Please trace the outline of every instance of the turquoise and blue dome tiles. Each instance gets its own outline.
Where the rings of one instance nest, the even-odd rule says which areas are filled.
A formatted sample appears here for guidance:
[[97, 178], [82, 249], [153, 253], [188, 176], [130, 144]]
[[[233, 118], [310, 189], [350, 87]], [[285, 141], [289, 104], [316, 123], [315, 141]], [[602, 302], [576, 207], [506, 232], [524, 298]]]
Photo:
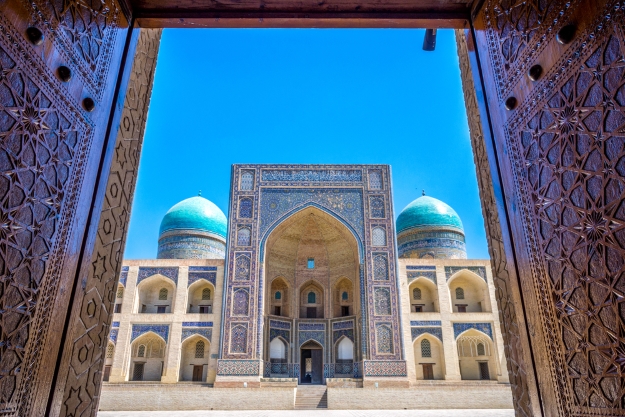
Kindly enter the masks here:
[[215, 204], [200, 196], [186, 199], [176, 204], [165, 214], [160, 227], [158, 255], [158, 259], [225, 259], [225, 240], [227, 233], [227, 220], [225, 215]]
[[400, 214], [396, 220], [399, 258], [467, 259], [464, 231], [461, 219], [452, 207], [439, 200], [428, 196], [422, 196], [410, 203]]

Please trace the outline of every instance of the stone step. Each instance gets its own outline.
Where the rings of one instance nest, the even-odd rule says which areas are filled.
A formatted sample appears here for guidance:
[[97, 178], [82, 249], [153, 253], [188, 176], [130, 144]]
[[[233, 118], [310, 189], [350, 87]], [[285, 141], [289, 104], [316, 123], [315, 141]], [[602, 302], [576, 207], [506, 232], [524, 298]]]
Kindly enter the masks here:
[[318, 409], [323, 408], [327, 409], [327, 388], [324, 386], [298, 386], [296, 394], [296, 398], [294, 408], [299, 410], [308, 409]]

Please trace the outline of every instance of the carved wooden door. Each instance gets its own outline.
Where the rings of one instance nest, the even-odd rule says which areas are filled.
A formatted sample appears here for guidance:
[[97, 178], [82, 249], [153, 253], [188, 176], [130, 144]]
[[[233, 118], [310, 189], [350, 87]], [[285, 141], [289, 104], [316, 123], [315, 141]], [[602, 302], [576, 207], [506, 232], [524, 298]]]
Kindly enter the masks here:
[[[473, 21], [498, 162], [502, 175], [506, 209], [510, 223], [523, 301], [521, 306], [527, 319], [540, 396], [539, 402], [543, 415], [625, 415], [625, 174], [625, 63], [624, 2], [609, 0], [485, 0]], [[514, 391], [518, 415], [532, 415], [530, 400], [521, 390]]]
[[[95, 190], [100, 188], [98, 176], [104, 156], [113, 154], [106, 140], [122, 57], [128, 44], [128, 22], [116, 0], [87, 1], [77, 0], [7, 0], [0, 7], [0, 309], [0, 415], [41, 416], [48, 414], [86, 415], [102, 374], [102, 361], [95, 370], [89, 367], [103, 354], [107, 342], [109, 305], [103, 305], [110, 295], [103, 291], [91, 293], [89, 303], [77, 303], [74, 298], [82, 288], [88, 274], [86, 269], [79, 273], [80, 263], [90, 264], [93, 237], [102, 202]], [[58, 372], [71, 304], [81, 307], [80, 316], [92, 333], [76, 342], [76, 354], [65, 365], [63, 373]], [[116, 261], [106, 258], [92, 266], [98, 274], [111, 269]], [[65, 401], [63, 411], [48, 409], [53, 392]], [[72, 389], [65, 389], [70, 372], [78, 382], [70, 384]]]

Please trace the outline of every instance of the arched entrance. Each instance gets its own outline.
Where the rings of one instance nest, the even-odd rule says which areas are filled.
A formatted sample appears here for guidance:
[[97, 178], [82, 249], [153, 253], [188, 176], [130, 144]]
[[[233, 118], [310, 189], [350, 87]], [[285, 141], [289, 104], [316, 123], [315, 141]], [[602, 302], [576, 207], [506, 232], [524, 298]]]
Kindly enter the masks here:
[[300, 349], [301, 367], [300, 384], [321, 384], [323, 381], [323, 347], [318, 343], [314, 341], [308, 341], [302, 345]]

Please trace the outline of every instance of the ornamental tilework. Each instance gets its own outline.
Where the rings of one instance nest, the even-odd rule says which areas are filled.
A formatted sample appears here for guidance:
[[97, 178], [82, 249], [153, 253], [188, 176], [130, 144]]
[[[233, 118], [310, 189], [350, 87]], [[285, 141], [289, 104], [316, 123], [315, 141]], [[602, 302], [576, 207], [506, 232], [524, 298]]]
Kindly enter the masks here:
[[376, 326], [376, 335], [377, 349], [378, 353], [383, 354], [390, 354], [394, 353], [393, 332], [390, 323], [377, 323]]
[[381, 219], [386, 218], [385, 201], [383, 196], [370, 196], [369, 198], [370, 214], [370, 218]]
[[215, 266], [189, 266], [188, 268], [189, 272], [215, 272], [219, 269]]
[[239, 288], [234, 290], [233, 301], [232, 314], [238, 316], [247, 316], [249, 313], [249, 294], [247, 290], [243, 288]]
[[437, 284], [437, 280], [436, 273], [435, 271], [418, 271], [420, 272], [413, 271], [409, 271], [408, 270], [407, 275], [408, 282], [410, 282], [420, 277], [424, 277], [430, 280], [436, 284]]
[[325, 323], [309, 323], [303, 322], [305, 323], [299, 323], [298, 326], [298, 330], [302, 331], [303, 330], [325, 330]]
[[434, 271], [436, 270], [436, 266], [422, 265], [409, 265], [405, 267], [408, 270], [431, 271], [429, 270]]
[[188, 280], [188, 287], [192, 285], [194, 283], [202, 279], [204, 279], [209, 282], [213, 284], [213, 286], [216, 286], [216, 272], [193, 272], [189, 271]]
[[406, 361], [364, 361], [364, 377], [403, 377], [407, 376]]
[[290, 330], [291, 326], [291, 324], [290, 322], [275, 320], [270, 320], [270, 322], [269, 324], [271, 328], [276, 328]]
[[181, 338], [181, 342], [192, 336], [197, 335], [199, 335], [205, 337], [208, 341], [212, 341], [212, 329], [208, 328], [184, 328], [183, 326]]
[[231, 341], [230, 345], [231, 353], [239, 354], [247, 352], [247, 333], [248, 333], [246, 324], [238, 324], [233, 326], [231, 330]]
[[277, 337], [281, 337], [288, 342], [290, 342], [290, 331], [288, 330], [272, 328], [270, 330], [270, 335], [269, 340], [270, 342]]
[[158, 274], [166, 277], [171, 279], [177, 286], [178, 279], [178, 275], [179, 267], [139, 267], [137, 282], [137, 286], [142, 280]]
[[260, 361], [256, 360], [229, 360], [220, 359], [218, 362], [218, 375], [233, 376], [256, 376], [260, 374]]
[[122, 266], [121, 270], [120, 275], [119, 283], [125, 287], [126, 287], [126, 283], [129, 270], [129, 266]]
[[389, 278], [388, 255], [385, 253], [375, 253], [373, 256], [373, 272], [374, 280], [388, 280]]
[[414, 327], [423, 326], [442, 326], [442, 321], [439, 321], [434, 320], [430, 321], [410, 321], [410, 325]]
[[241, 198], [239, 201], [239, 215], [238, 217], [242, 219], [251, 219], [253, 216], [253, 203], [252, 199], [248, 198]]
[[446, 266], [445, 271], [446, 279], [448, 280], [456, 273], [462, 270], [467, 270], [476, 274], [486, 281], [487, 277], [486, 275], [486, 271], [485, 267], [477, 266]]
[[442, 328], [440, 327], [412, 327], [411, 330], [411, 334], [413, 342], [416, 338], [417, 338], [423, 334], [428, 333], [436, 337], [442, 342], [443, 340], [442, 332]]
[[375, 287], [374, 291], [375, 293], [375, 314], [381, 316], [387, 316], [391, 315], [391, 309], [390, 292], [389, 288], [383, 287]]
[[249, 254], [240, 253], [235, 254], [235, 280], [250, 280], [251, 260]]
[[374, 170], [369, 170], [369, 188], [372, 190], [380, 190], [383, 188], [382, 177], [382, 172], [381, 170], [373, 169]]
[[299, 333], [298, 346], [302, 346], [306, 342], [309, 340], [313, 340], [319, 342], [321, 346], [325, 348], [325, 331], [300, 331]]
[[348, 338], [353, 342], [355, 342], [354, 334], [354, 330], [352, 329], [340, 329], [342, 330], [337, 330], [333, 331], [333, 344], [337, 344], [336, 343], [342, 336], [346, 336]]
[[297, 169], [262, 169], [261, 177], [263, 182], [362, 182], [362, 170], [352, 169], [339, 170], [329, 169], [317, 169], [313, 170]]
[[114, 328], [119, 328], [120, 326], [120, 322], [116, 321], [114, 321], [113, 323], [112, 321], [111, 327]]
[[347, 321], [342, 321], [334, 322], [332, 325], [332, 329], [335, 330], [343, 329], [352, 328], [354, 327], [354, 323], [353, 320], [345, 320]]
[[132, 327], [131, 342], [138, 338], [140, 336], [148, 332], [152, 332], [160, 336], [168, 343], [169, 325], [155, 324], [133, 324]]
[[282, 189], [271, 188], [260, 190], [260, 209], [261, 213], [260, 228], [260, 235], [264, 236], [286, 215], [312, 204], [338, 215], [353, 228], [362, 241], [364, 237], [364, 223], [363, 214], [362, 191], [355, 189]]
[[458, 336], [467, 330], [474, 329], [486, 334], [493, 340], [492, 328], [490, 323], [453, 323], [454, 334], [454, 338], [458, 338]]
[[182, 322], [182, 326], [185, 327], [213, 327], [213, 322]]
[[111, 329], [109, 335], [109, 339], [115, 344], [116, 344], [118, 336], [119, 329], [115, 328], [113, 329]]

